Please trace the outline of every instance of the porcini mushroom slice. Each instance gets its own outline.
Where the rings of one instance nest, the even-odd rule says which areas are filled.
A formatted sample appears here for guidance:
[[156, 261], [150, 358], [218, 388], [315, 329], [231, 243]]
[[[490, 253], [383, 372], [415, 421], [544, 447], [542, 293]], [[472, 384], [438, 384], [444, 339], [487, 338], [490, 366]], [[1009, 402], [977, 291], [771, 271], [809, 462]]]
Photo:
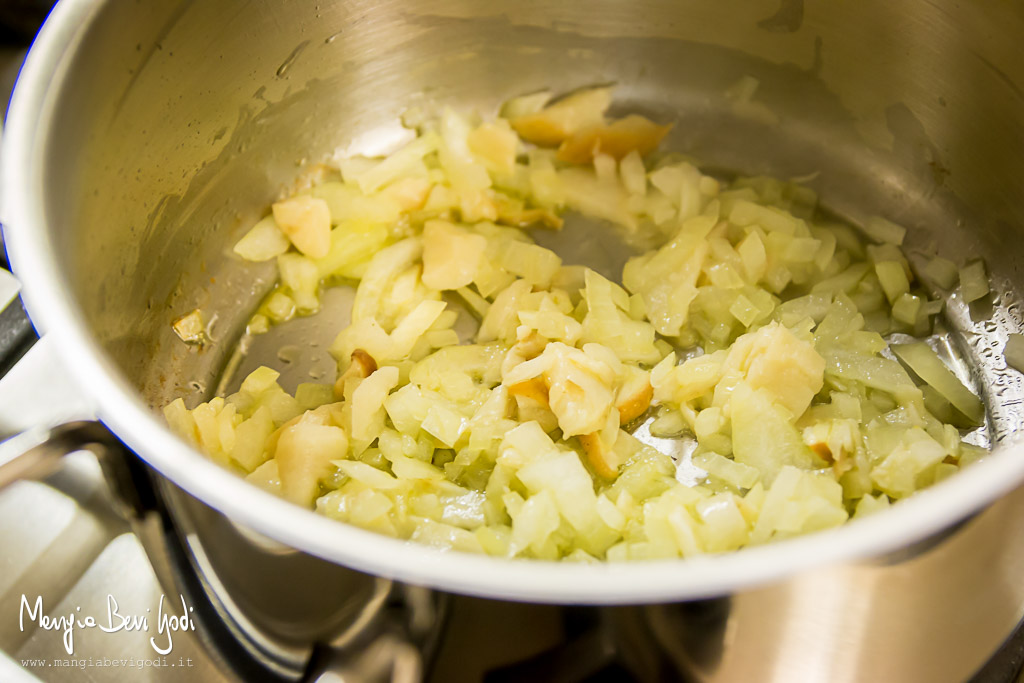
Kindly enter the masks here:
[[335, 396], [341, 398], [344, 394], [344, 388], [347, 381], [352, 378], [363, 379], [370, 376], [377, 368], [377, 364], [373, 357], [363, 349], [355, 349], [352, 353], [350, 363], [348, 367], [342, 375], [335, 381], [334, 390]]

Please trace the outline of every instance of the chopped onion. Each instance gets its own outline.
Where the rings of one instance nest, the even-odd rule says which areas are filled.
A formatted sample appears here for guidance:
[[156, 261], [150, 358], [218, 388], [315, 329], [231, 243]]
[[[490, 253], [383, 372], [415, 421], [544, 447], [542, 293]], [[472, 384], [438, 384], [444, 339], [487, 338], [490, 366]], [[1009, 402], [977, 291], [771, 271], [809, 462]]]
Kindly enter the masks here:
[[[608, 121], [611, 89], [594, 87], [549, 104], [547, 92], [515, 99], [491, 122], [446, 108], [436, 120], [421, 115], [417, 137], [385, 158], [340, 160], [341, 183], [330, 179], [279, 203], [234, 246], [244, 260], [277, 260], [279, 281], [247, 326], [253, 334], [319, 308], [322, 287], [357, 281], [352, 317], [331, 346], [340, 374], [334, 384], [301, 383], [292, 396], [278, 384], [279, 373], [263, 366], [246, 377], [238, 393], [187, 409], [179, 398], [164, 409], [169, 426], [220, 464], [246, 474], [251, 482], [328, 516], [387, 535], [466, 552], [584, 562], [682, 557], [721, 552], [839, 525], [851, 517], [872, 514], [982, 458], [985, 451], [963, 442], [954, 424], [984, 420], [984, 406], [924, 342], [888, 345], [882, 333], [927, 334], [943, 305], [923, 292], [901, 249], [906, 229], [878, 216], [865, 221], [863, 233], [822, 219], [813, 190], [765, 176], [721, 182], [674, 155], [644, 163], [669, 128], [635, 115]], [[627, 260], [619, 283], [534, 243], [524, 226], [560, 227], [566, 208], [606, 221], [654, 247]], [[919, 270], [923, 281], [948, 290], [958, 283], [967, 302], [985, 297], [990, 287], [980, 260], [963, 267], [936, 256]], [[752, 100], [759, 83], [748, 76], [730, 91], [737, 113], [771, 121], [774, 114]], [[628, 433], [641, 423], [655, 439], [680, 439], [678, 463]], [[202, 317], [195, 311], [173, 323], [186, 342], [205, 340]], [[456, 294], [480, 323], [473, 341], [461, 341], [463, 309], [446, 305]], [[1024, 335], [1011, 335], [1003, 352], [1009, 366], [1024, 367]]]
[[906, 232], [905, 228], [883, 218], [875, 216], [868, 219], [864, 225], [864, 230], [867, 235], [878, 242], [896, 245], [902, 245]]
[[959, 276], [961, 291], [964, 301], [969, 303], [980, 299], [988, 295], [990, 290], [989, 283], [985, 268], [984, 262], [980, 260], [976, 260], [968, 263], [960, 269]]
[[1024, 335], [1013, 333], [1008, 336], [1004, 349], [1004, 355], [1007, 365], [1021, 372], [1024, 372]]
[[910, 344], [892, 344], [893, 353], [916, 374], [944, 397], [965, 416], [975, 424], [980, 424], [984, 418], [984, 408], [981, 401], [956, 377], [927, 344], [921, 342]]

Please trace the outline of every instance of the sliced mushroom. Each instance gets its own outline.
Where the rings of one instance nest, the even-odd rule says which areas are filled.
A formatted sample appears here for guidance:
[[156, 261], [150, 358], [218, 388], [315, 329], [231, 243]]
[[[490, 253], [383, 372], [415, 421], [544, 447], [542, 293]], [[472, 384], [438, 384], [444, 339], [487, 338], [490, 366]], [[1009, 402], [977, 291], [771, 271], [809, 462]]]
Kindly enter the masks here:
[[542, 353], [546, 347], [547, 341], [534, 331], [525, 337], [517, 341], [512, 349], [526, 360], [529, 360], [536, 357]]
[[819, 443], [813, 443], [809, 445], [812, 451], [816, 453], [820, 457], [827, 462], [831, 464], [835, 460], [827, 443], [817, 442]]
[[516, 395], [525, 397], [537, 402], [546, 408], [549, 407], [549, 388], [543, 377], [537, 377], [509, 386], [508, 391], [510, 395], [516, 396]]
[[604, 478], [609, 479], [617, 479], [620, 463], [612, 448], [607, 445], [598, 432], [577, 436], [588, 459], [595, 472]]
[[608, 124], [602, 124], [575, 132], [561, 143], [557, 153], [558, 159], [569, 163], [584, 164], [593, 161], [595, 150], [613, 157], [618, 161], [635, 149], [642, 157], [654, 150], [671, 128], [671, 124], [662, 126], [642, 116], [631, 115]]
[[611, 88], [595, 88], [576, 92], [537, 112], [517, 117], [511, 120], [512, 127], [525, 140], [544, 146], [556, 146], [578, 131], [602, 124], [604, 120], [604, 113], [611, 103]]
[[650, 382], [648, 373], [642, 372], [631, 377], [622, 385], [617, 394], [616, 407], [619, 413], [620, 424], [624, 425], [638, 418], [648, 409], [653, 398], [653, 388]]
[[854, 433], [849, 420], [834, 420], [827, 422], [819, 423], [804, 429], [802, 437], [805, 444], [826, 463], [830, 464], [837, 477], [853, 468], [857, 437]]
[[555, 230], [560, 229], [564, 222], [562, 218], [548, 209], [535, 208], [503, 212], [499, 210], [498, 219], [499, 223], [523, 228], [537, 226]]
[[377, 364], [373, 357], [363, 349], [355, 349], [351, 354], [350, 364], [343, 374], [338, 378], [334, 385], [334, 393], [339, 399], [343, 397], [346, 382], [350, 379], [364, 379], [377, 370]]

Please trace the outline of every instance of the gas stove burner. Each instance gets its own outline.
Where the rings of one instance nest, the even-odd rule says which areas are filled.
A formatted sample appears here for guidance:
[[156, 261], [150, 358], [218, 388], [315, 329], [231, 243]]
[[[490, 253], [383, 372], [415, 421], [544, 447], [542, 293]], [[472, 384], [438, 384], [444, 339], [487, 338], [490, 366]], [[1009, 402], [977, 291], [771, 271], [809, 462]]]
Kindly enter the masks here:
[[700, 680], [697, 671], [713, 671], [720, 658], [729, 614], [729, 598], [721, 598], [684, 603], [606, 608], [566, 608], [564, 616], [568, 641], [531, 659], [496, 669], [486, 674], [485, 683], [520, 683], [525, 681], [571, 683], [658, 683]]
[[[484, 676], [483, 683], [708, 683], [721, 680], [737, 680], [718, 676], [727, 637], [731, 603], [729, 597], [695, 602], [608, 608], [566, 608], [563, 613], [565, 641], [533, 657], [493, 669]], [[1020, 623], [996, 652], [966, 683], [1011, 683], [1020, 681], [1024, 672], [1024, 623]], [[823, 679], [775, 676], [769, 680], [814, 681]]]
[[195, 607], [201, 640], [242, 680], [279, 681], [387, 681], [411, 683], [422, 680], [443, 634], [448, 601], [444, 594], [360, 573], [293, 550], [228, 520], [164, 480], [154, 494], [161, 521], [154, 539], [153, 526], [137, 529], [151, 554], [167, 559], [159, 576], [164, 584], [173, 586]]

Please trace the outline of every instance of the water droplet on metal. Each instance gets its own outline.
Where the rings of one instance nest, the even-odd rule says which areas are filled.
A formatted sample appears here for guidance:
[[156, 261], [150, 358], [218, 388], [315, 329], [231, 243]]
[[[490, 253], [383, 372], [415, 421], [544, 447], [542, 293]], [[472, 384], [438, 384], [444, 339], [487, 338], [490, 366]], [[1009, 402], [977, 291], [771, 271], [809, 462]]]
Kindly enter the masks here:
[[279, 78], [283, 78], [299, 56], [310, 42], [307, 40], [300, 43], [284, 61], [279, 67], [276, 72], [276, 76]]
[[214, 331], [219, 320], [219, 314], [215, 312], [211, 316], [205, 328], [205, 333], [208, 338], [212, 341], [217, 341]]
[[277, 353], [277, 358], [282, 362], [290, 364], [298, 360], [302, 351], [298, 346], [292, 345], [285, 345], [280, 348]]

